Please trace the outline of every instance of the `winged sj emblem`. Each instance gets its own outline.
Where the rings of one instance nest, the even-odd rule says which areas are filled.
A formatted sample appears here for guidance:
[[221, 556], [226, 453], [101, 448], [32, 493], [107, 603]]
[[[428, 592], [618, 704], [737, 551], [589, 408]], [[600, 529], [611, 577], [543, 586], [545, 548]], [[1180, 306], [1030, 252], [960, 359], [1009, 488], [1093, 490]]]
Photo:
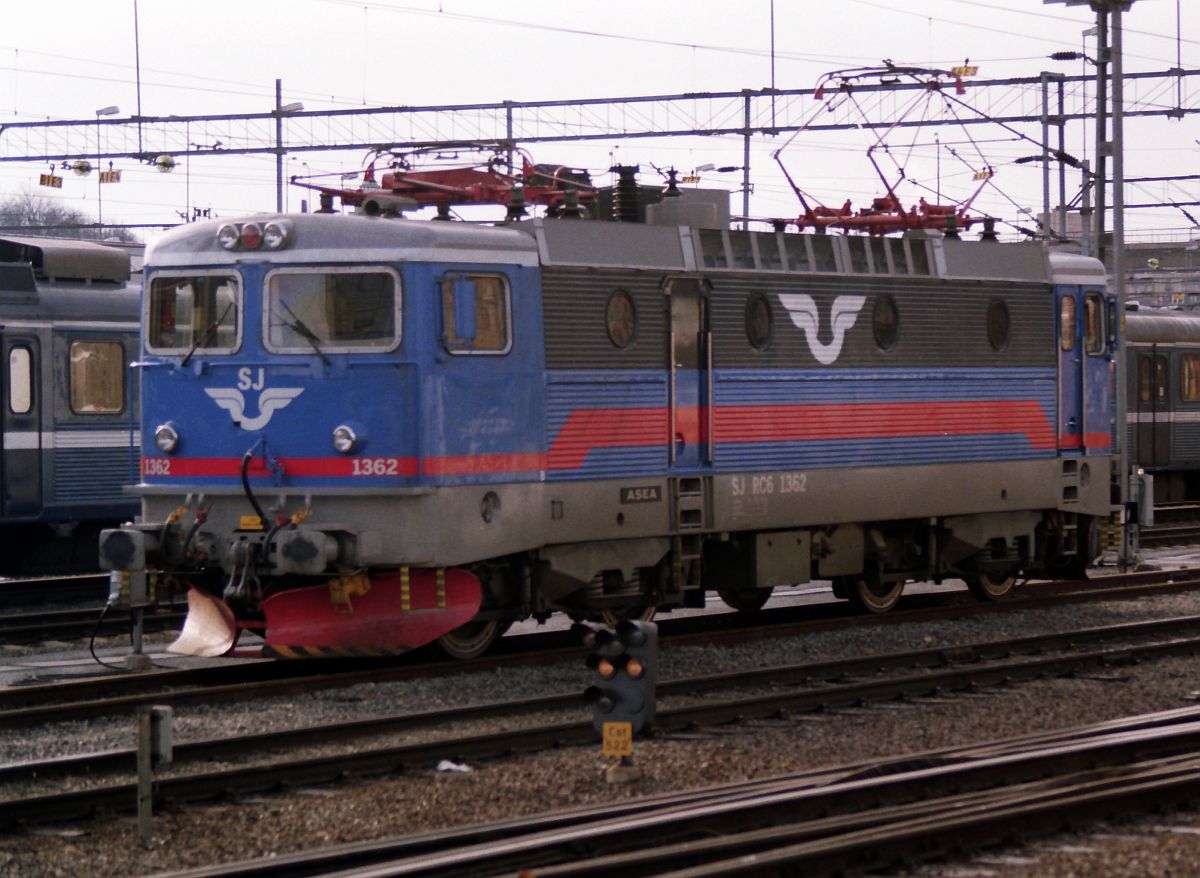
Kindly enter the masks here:
[[205, 388], [205, 393], [220, 407], [230, 413], [234, 424], [248, 431], [255, 431], [264, 428], [276, 412], [286, 407], [303, 392], [303, 388], [266, 388], [261, 391], [258, 398], [258, 415], [252, 418], [245, 418], [245, 398], [242, 391], [234, 388]]
[[868, 297], [853, 295], [836, 296], [831, 306], [830, 319], [832, 338], [826, 345], [819, 341], [820, 318], [817, 304], [810, 295], [781, 293], [777, 297], [788, 312], [794, 325], [804, 331], [808, 345], [814, 357], [823, 365], [829, 365], [836, 361], [841, 351], [846, 333], [854, 324]]

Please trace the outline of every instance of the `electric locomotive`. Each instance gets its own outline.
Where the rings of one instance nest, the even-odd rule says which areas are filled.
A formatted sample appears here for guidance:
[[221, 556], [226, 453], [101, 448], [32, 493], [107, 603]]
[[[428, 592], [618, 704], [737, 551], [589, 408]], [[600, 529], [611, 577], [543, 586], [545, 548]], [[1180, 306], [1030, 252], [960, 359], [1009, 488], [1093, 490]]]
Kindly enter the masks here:
[[907, 581], [962, 578], [982, 600], [1003, 597], [1019, 576], [1080, 576], [1099, 548], [1099, 524], [1111, 513], [1118, 313], [1100, 262], [1039, 245], [970, 241], [927, 229], [876, 237], [730, 229], [711, 197], [672, 197], [612, 221], [562, 214], [489, 226], [388, 217], [388, 198], [364, 192], [356, 214], [265, 215], [178, 227], [147, 254], [143, 318], [141, 518], [101, 536], [101, 554], [117, 588], [169, 577], [191, 585], [192, 612], [176, 649], [205, 655], [229, 651], [244, 627], [263, 632], [268, 655], [298, 656], [403, 650], [435, 641], [456, 657], [478, 654], [513, 620], [561, 611], [579, 618], [702, 605], [709, 590], [743, 611], [762, 607], [774, 586], [823, 579], [863, 610], [882, 612], [895, 605]]
[[97, 569], [97, 540], [101, 528], [114, 526], [136, 514], [140, 504], [122, 488], [138, 479], [137, 384], [130, 365], [139, 347], [139, 288], [130, 279], [130, 254], [111, 246], [76, 240], [4, 236], [0, 241], [0, 452], [0, 575]]

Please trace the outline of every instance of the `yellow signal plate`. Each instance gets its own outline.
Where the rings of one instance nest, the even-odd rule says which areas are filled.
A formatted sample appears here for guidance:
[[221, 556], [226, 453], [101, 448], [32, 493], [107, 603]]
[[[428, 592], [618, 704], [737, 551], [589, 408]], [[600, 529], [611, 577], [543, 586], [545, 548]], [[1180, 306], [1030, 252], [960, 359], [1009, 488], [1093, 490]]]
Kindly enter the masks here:
[[633, 730], [631, 722], [604, 722], [602, 728], [602, 752], [604, 756], [619, 757], [633, 756]]
[[251, 530], [256, 531], [264, 529], [262, 521], [257, 515], [242, 515], [239, 519], [239, 530]]

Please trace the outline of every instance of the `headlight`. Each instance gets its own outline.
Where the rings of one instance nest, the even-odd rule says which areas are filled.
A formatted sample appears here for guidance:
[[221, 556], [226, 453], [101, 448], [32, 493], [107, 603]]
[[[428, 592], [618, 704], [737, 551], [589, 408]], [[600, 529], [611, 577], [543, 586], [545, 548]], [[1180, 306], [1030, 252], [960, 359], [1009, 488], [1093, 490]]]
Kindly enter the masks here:
[[239, 241], [239, 231], [236, 225], [230, 223], [226, 223], [219, 228], [217, 235], [218, 242], [224, 249], [231, 250], [235, 249], [238, 245]]
[[358, 443], [358, 438], [354, 430], [349, 425], [340, 425], [333, 430], [332, 438], [334, 449], [341, 453], [350, 453], [356, 450]]
[[177, 450], [179, 443], [179, 437], [177, 431], [169, 424], [165, 424], [157, 427], [154, 434], [156, 446], [163, 452], [168, 454], [173, 453]]
[[268, 249], [274, 250], [282, 248], [287, 242], [289, 230], [286, 224], [279, 222], [272, 221], [267, 223], [263, 226], [263, 244]]

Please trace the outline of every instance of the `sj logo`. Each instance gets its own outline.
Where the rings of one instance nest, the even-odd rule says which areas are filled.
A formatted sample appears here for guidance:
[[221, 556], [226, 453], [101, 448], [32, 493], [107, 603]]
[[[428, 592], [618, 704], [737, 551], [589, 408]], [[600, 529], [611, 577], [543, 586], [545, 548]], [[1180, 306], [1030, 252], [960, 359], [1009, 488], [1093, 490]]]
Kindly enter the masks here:
[[[260, 368], [256, 377], [250, 368], [243, 368], [239, 373], [238, 388], [206, 388], [205, 393], [221, 408], [229, 412], [235, 425], [247, 431], [254, 431], [262, 429], [268, 424], [275, 412], [284, 408], [303, 392], [303, 388], [266, 388], [264, 370]], [[250, 418], [245, 417], [246, 399], [244, 391], [258, 390], [257, 408], [259, 414]]]
[[847, 331], [852, 328], [866, 301], [866, 296], [838, 296], [832, 303], [830, 315], [832, 338], [827, 344], [819, 341], [820, 320], [818, 308], [813, 298], [806, 294], [791, 294], [781, 293], [778, 298], [789, 314], [794, 325], [804, 331], [808, 345], [814, 357], [823, 365], [829, 365], [836, 361], [841, 351]]

